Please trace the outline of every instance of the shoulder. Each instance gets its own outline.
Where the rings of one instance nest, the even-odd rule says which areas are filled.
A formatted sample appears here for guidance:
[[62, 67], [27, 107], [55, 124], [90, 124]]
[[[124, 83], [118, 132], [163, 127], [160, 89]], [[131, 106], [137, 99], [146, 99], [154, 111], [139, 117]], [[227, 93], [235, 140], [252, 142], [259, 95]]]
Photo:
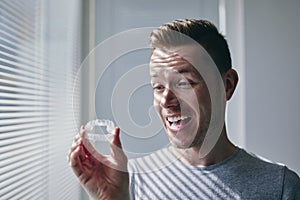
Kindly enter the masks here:
[[240, 149], [238, 158], [239, 156], [238, 162], [241, 162], [241, 165], [247, 166], [248, 168], [252, 168], [253, 170], [266, 171], [280, 171], [281, 173], [285, 173], [284, 172], [285, 165], [271, 161], [261, 156], [254, 154], [243, 149]]
[[285, 167], [284, 170], [284, 174], [283, 191], [283, 199], [300, 199], [300, 179], [298, 175], [293, 171]]
[[298, 175], [293, 171], [289, 169], [286, 165], [279, 163], [273, 162], [265, 158], [246, 151], [247, 150], [240, 149], [240, 159], [241, 165], [245, 167], [244, 169], [248, 170], [251, 175], [256, 177], [255, 180], [256, 182], [264, 185], [268, 185], [274, 188], [278, 188], [276, 190], [280, 190], [281, 192], [282, 199], [300, 199], [300, 180]]
[[255, 186], [264, 186], [269, 188], [267, 189], [282, 187], [283, 179], [284, 181], [284, 176], [285, 166], [281, 164], [272, 162], [264, 158], [249, 152], [239, 147], [233, 158], [232, 158], [226, 163], [222, 166], [221, 170], [226, 172], [228, 174], [238, 178], [240, 182], [247, 182], [248, 185]]

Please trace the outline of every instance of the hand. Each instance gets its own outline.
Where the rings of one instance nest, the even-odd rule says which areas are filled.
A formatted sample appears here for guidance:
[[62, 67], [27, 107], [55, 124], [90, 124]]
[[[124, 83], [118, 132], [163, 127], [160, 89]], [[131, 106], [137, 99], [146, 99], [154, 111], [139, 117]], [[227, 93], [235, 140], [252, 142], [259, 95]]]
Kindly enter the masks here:
[[119, 127], [115, 129], [113, 142], [111, 144], [111, 156], [107, 156], [99, 154], [87, 140], [85, 140], [85, 131], [83, 125], [80, 131], [80, 135], [75, 136], [74, 140], [68, 155], [68, 160], [71, 167], [78, 179], [81, 184], [87, 192], [92, 199], [130, 199], [129, 194], [129, 178], [127, 170], [127, 158], [122, 149], [120, 139], [119, 137], [120, 131]]

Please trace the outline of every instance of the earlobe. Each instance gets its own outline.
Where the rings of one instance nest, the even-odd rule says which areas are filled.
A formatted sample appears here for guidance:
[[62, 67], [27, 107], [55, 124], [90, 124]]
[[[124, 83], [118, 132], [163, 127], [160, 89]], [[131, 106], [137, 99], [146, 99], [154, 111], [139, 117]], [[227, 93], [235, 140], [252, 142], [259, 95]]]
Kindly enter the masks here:
[[230, 100], [235, 90], [238, 83], [238, 76], [237, 72], [233, 69], [229, 69], [226, 73], [223, 74], [223, 80], [226, 92], [226, 100]]

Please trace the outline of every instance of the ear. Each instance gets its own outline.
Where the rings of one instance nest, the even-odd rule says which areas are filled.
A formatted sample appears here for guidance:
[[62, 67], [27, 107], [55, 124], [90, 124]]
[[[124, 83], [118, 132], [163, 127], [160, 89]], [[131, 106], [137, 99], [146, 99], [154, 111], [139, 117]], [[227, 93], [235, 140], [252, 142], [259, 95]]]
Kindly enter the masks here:
[[238, 76], [237, 72], [233, 69], [230, 69], [222, 75], [223, 81], [225, 87], [226, 95], [226, 99], [227, 101], [230, 100], [234, 92], [238, 82]]

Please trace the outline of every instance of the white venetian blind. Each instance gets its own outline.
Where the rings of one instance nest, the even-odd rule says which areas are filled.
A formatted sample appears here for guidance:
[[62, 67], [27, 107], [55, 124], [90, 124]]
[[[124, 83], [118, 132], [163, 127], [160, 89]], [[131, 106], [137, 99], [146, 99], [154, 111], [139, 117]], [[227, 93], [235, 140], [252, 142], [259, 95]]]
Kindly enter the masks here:
[[[61, 2], [68, 2], [55, 0], [51, 2], [42, 0], [0, 0], [0, 7], [0, 199], [79, 199], [79, 187], [66, 161], [66, 155], [76, 128], [76, 123], [79, 115], [80, 95], [79, 89], [73, 90], [73, 82], [80, 63], [80, 19], [80, 1], [71, 1], [69, 6], [65, 7], [65, 13], [67, 17], [71, 15], [71, 18], [60, 19], [59, 25], [50, 17], [54, 16], [54, 6], [58, 3], [57, 7], [61, 6]], [[57, 36], [56, 32], [63, 33]], [[59, 57], [63, 54], [64, 58]]]

